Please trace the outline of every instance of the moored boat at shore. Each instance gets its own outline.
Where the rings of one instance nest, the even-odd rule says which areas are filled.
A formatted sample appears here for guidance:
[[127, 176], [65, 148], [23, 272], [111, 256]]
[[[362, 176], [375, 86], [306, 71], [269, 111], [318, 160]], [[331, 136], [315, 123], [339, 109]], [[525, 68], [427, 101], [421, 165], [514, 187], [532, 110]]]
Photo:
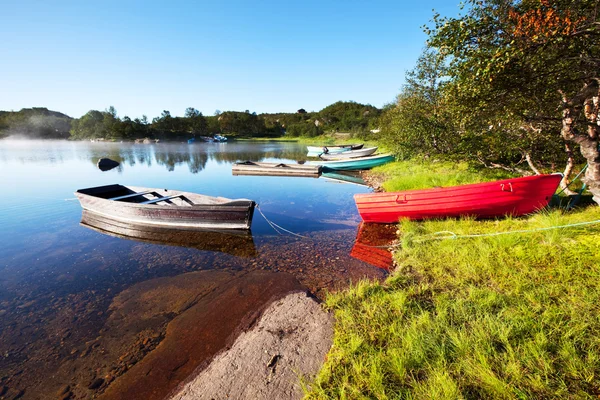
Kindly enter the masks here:
[[377, 151], [378, 147], [369, 147], [371, 148], [366, 148], [355, 150], [351, 150], [339, 153], [331, 154], [323, 154], [319, 155], [319, 159], [320, 158], [327, 161], [348, 159], [364, 157], [371, 155]]
[[394, 160], [394, 156], [387, 154], [379, 154], [375, 155], [344, 160], [322, 161], [318, 161], [310, 162], [316, 165], [322, 165], [324, 171], [333, 170], [359, 170], [368, 169], [385, 164]]
[[468, 216], [479, 218], [491, 218], [508, 215], [519, 216], [535, 212], [547, 206], [559, 183], [562, 178], [562, 174], [539, 175], [488, 182], [450, 187], [408, 191], [359, 194], [353, 195], [361, 218], [366, 222], [393, 223], [402, 218], [406, 218], [414, 220]]
[[186, 229], [208, 228], [213, 229], [249, 229], [251, 224], [255, 205], [255, 201], [244, 199], [231, 199], [210, 196], [174, 190], [127, 186], [115, 184], [78, 190], [75, 194], [83, 209], [118, 221], [138, 224]]

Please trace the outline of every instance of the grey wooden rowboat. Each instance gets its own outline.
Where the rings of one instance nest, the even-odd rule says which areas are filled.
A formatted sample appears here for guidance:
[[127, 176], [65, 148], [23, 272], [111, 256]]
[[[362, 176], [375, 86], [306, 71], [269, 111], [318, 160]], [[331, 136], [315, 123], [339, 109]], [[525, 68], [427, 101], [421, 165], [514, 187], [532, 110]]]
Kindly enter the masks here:
[[157, 226], [188, 229], [204, 228], [215, 229], [250, 229], [255, 205], [254, 201], [243, 199], [230, 199], [219, 197], [214, 197], [175, 190], [159, 189], [114, 184], [110, 185], [77, 190], [75, 193], [83, 209], [118, 221], [151, 226]]
[[319, 155], [319, 158], [329, 161], [334, 160], [339, 160], [357, 158], [368, 156], [373, 154], [379, 147], [371, 147], [369, 148], [362, 148], [364, 149], [346, 151], [341, 153], [329, 154], [323, 154]]

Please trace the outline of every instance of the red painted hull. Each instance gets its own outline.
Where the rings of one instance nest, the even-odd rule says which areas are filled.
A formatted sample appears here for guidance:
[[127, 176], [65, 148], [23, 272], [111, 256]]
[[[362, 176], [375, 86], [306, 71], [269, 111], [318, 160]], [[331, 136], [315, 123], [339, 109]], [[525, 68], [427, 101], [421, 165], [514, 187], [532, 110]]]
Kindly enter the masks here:
[[478, 218], [491, 218], [508, 215], [517, 216], [528, 214], [543, 208], [547, 205], [555, 192], [562, 178], [561, 174], [551, 174], [509, 179], [498, 181], [441, 188], [384, 193], [356, 194], [354, 198], [360, 215], [365, 222], [392, 223], [396, 222], [401, 218], [406, 218], [414, 220], [446, 218], [450, 217], [471, 216]]

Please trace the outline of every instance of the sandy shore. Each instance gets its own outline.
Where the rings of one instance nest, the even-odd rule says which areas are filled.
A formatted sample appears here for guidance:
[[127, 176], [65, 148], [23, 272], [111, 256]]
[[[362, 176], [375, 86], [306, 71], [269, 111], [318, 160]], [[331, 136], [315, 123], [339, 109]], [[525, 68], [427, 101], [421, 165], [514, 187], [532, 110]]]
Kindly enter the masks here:
[[319, 370], [332, 344], [333, 326], [333, 317], [324, 311], [318, 303], [304, 292], [297, 292], [288, 295], [270, 305], [253, 328], [241, 334], [230, 348], [216, 356], [209, 366], [186, 383], [180, 386], [170, 400], [215, 399], [300, 399], [303, 395], [300, 382], [303, 378], [311, 379]]

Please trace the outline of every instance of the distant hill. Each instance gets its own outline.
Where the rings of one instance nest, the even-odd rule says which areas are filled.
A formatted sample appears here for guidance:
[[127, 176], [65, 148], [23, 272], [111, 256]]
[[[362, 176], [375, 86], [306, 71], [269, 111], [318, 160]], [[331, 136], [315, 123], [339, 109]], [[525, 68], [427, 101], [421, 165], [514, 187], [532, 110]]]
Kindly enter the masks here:
[[23, 136], [31, 138], [69, 138], [72, 118], [67, 115], [60, 112], [49, 110], [46, 108], [36, 107], [34, 108], [24, 108], [17, 112], [7, 111], [0, 111], [0, 136]]

